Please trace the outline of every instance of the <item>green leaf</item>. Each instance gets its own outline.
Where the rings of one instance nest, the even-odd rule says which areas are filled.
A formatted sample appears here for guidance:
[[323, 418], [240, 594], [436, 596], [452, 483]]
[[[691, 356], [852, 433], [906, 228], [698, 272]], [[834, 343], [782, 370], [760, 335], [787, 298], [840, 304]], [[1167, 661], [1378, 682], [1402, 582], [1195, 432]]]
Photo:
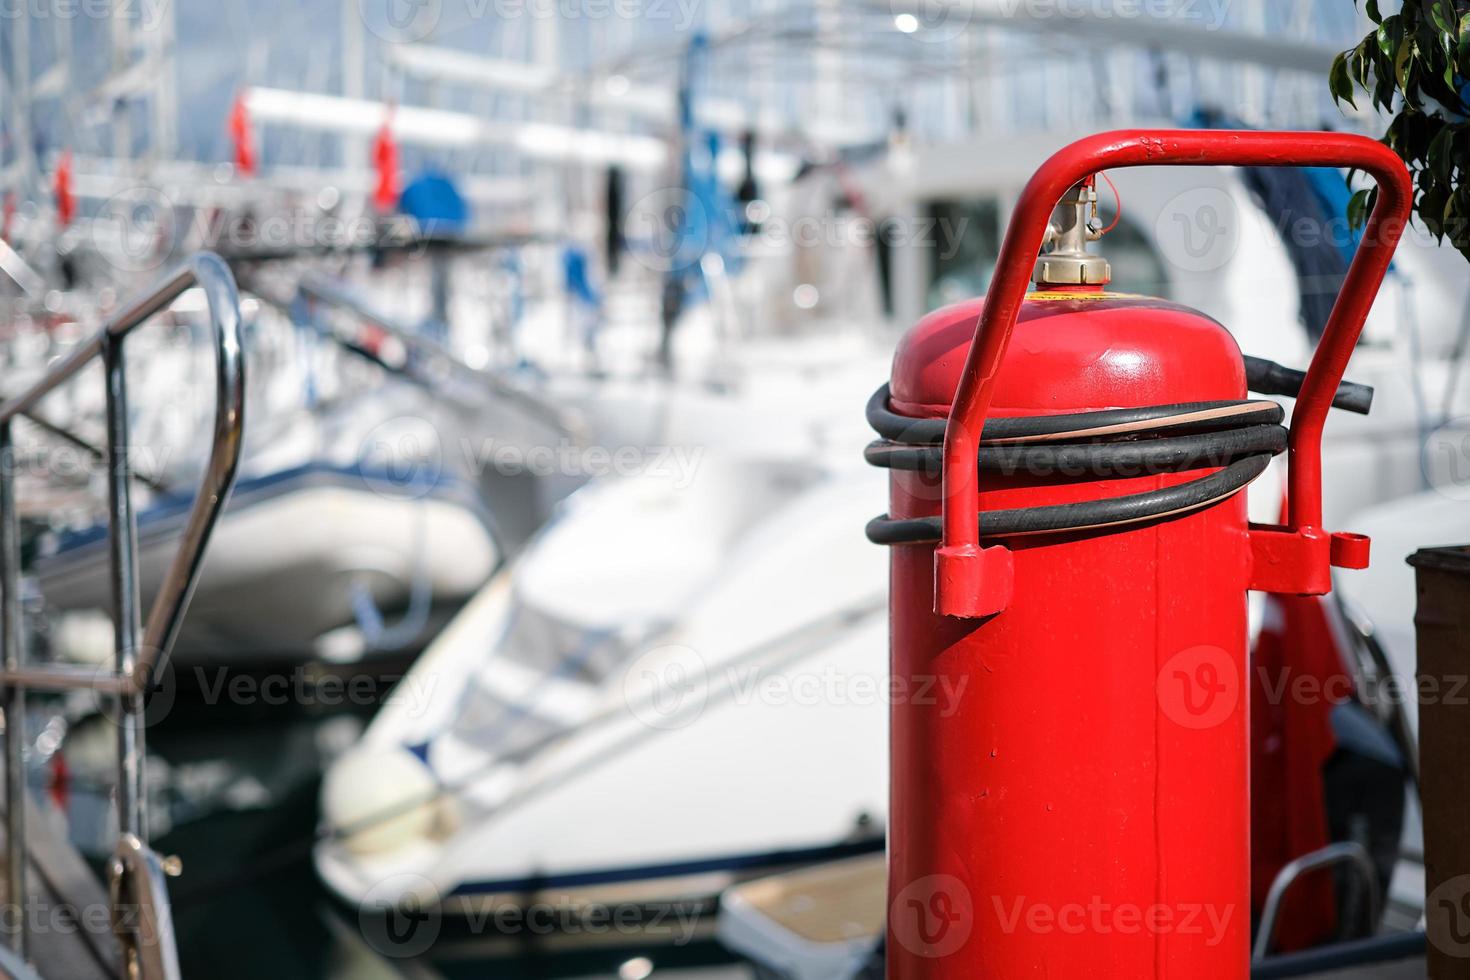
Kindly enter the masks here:
[[1398, 43], [1402, 36], [1403, 26], [1401, 16], [1396, 14], [1385, 19], [1374, 34], [1379, 51], [1387, 58], [1392, 59]]
[[1394, 56], [1394, 76], [1400, 91], [1408, 94], [1410, 74], [1412, 68], [1412, 57], [1415, 52], [1416, 42], [1411, 39], [1403, 39], [1399, 44]]
[[1368, 91], [1368, 74], [1371, 66], [1369, 48], [1370, 37], [1363, 40], [1354, 50], [1350, 59], [1350, 68], [1352, 76], [1359, 86]]
[[[1333, 59], [1327, 82], [1335, 103], [1356, 106], [1358, 90], [1371, 94], [1371, 105], [1390, 117], [1381, 141], [1406, 163], [1412, 177], [1415, 212], [1430, 232], [1448, 241], [1470, 259], [1470, 124], [1456, 113], [1470, 114], [1470, 103], [1459, 94], [1470, 75], [1470, 0], [1401, 0], [1392, 16], [1381, 18], [1381, 0], [1356, 0], [1376, 26], [1357, 43]], [[1353, 227], [1360, 227], [1370, 218], [1376, 197], [1376, 187], [1353, 192], [1346, 214]]]
[[1430, 18], [1436, 27], [1446, 35], [1453, 34], [1452, 22], [1452, 11], [1448, 17], [1443, 7], [1443, 0], [1431, 0], [1429, 8]]
[[1330, 87], [1334, 100], [1340, 103], [1346, 100], [1354, 109], [1358, 108], [1354, 99], [1354, 89], [1352, 80], [1349, 74], [1348, 58], [1349, 52], [1342, 52], [1334, 59], [1329, 74]]
[[1373, 104], [1386, 111], [1392, 108], [1394, 90], [1394, 76], [1392, 71], [1375, 70], [1376, 82], [1373, 94]]
[[1444, 214], [1453, 201], [1448, 188], [1445, 184], [1436, 184], [1422, 194], [1416, 204], [1416, 208], [1426, 226], [1438, 239], [1442, 239], [1445, 227]]
[[1367, 202], [1370, 189], [1360, 189], [1353, 194], [1349, 201], [1346, 212], [1350, 227], [1354, 229], [1361, 228], [1365, 222], [1367, 213]]

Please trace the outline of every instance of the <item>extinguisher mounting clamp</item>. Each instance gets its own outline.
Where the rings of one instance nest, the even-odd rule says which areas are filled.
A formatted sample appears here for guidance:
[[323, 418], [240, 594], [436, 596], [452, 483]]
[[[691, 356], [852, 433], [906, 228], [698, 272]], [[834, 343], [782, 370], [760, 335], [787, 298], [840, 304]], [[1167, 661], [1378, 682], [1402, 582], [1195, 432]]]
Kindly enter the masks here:
[[1377, 200], [1302, 385], [1289, 432], [1287, 526], [1278, 529], [1252, 528], [1253, 588], [1302, 593], [1326, 592], [1332, 559], [1349, 566], [1366, 561], [1366, 539], [1330, 535], [1321, 529], [1321, 437], [1326, 415], [1411, 211], [1412, 185], [1403, 162], [1388, 147], [1367, 137], [1342, 133], [1179, 130], [1126, 130], [1093, 135], [1063, 148], [1043, 163], [1020, 194], [997, 259], [996, 269], [960, 379], [945, 430], [942, 459], [942, 537], [935, 554], [935, 611], [949, 616], [976, 617], [1002, 611], [1009, 599], [1013, 576], [1010, 553], [1001, 545], [981, 548], [975, 464], [980, 437], [992, 400], [998, 368], [1010, 339], [1054, 207], [1073, 186], [1100, 171], [1132, 166], [1313, 166], [1354, 168], [1370, 174], [1378, 183]]

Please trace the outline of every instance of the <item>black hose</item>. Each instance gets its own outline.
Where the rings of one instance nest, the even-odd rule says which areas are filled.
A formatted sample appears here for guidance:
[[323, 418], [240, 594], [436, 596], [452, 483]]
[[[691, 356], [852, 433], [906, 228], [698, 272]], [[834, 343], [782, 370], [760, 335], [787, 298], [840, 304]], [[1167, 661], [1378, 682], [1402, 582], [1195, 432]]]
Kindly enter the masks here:
[[[1297, 396], [1305, 379], [1305, 373], [1268, 360], [1247, 355], [1244, 359], [1248, 389], [1259, 394]], [[1370, 386], [1344, 381], [1339, 386], [1332, 403], [1333, 407], [1365, 415], [1369, 414], [1375, 390]]]
[[[1082, 530], [1128, 524], [1190, 512], [1224, 499], [1245, 486], [1263, 472], [1270, 460], [1269, 453], [1244, 458], [1204, 477], [1178, 485], [1141, 493], [1095, 501], [980, 512], [980, 531], [983, 536], [1005, 536]], [[883, 515], [867, 524], [867, 536], [873, 543], [887, 545], [938, 541], [942, 521], [938, 516], [898, 520]]]
[[[1130, 495], [1074, 503], [980, 512], [981, 535], [1002, 536], [1100, 529], [1181, 515], [1224, 500], [1249, 484], [1288, 443], [1281, 405], [1265, 400], [1225, 400], [1046, 415], [987, 418], [984, 424], [976, 462], [978, 471], [1052, 479], [1115, 479], [1208, 469], [1212, 472], [1181, 484]], [[939, 475], [947, 419], [915, 419], [894, 412], [889, 405], [890, 389], [886, 384], [868, 400], [867, 419], [880, 438], [865, 449], [866, 461], [880, 467]], [[941, 538], [940, 517], [894, 519], [885, 515], [868, 523], [867, 536], [875, 543], [887, 545], [932, 542]], [[1250, 391], [1296, 396], [1306, 375], [1261, 358], [1244, 358]], [[1374, 389], [1344, 381], [1339, 387], [1333, 406], [1367, 414]]]
[[[1152, 435], [1167, 429], [1176, 434], [1183, 432], [1203, 432], [1234, 428], [1247, 424], [1274, 424], [1283, 421], [1284, 413], [1280, 405], [1270, 401], [1209, 401], [1053, 415], [994, 417], [985, 420], [981, 443], [1017, 440], [1049, 440], [1085, 436], [1096, 437], [1120, 430]], [[883, 439], [911, 445], [942, 444], [948, 419], [916, 419], [893, 412], [889, 407], [889, 386], [885, 384], [870, 399], [867, 406], [867, 421]]]
[[[1288, 441], [1281, 407], [1273, 402], [1243, 400], [1188, 403], [1044, 416], [987, 418], [977, 458], [979, 471], [1055, 479], [1124, 478], [1209, 468], [1214, 471], [1178, 485], [1100, 500], [980, 512], [980, 531], [983, 536], [1008, 536], [1108, 528], [1185, 514], [1228, 498], [1255, 479]], [[868, 403], [868, 420], [882, 438], [865, 449], [866, 460], [880, 467], [939, 474], [946, 419], [912, 419], [893, 412], [888, 405], [889, 389], [884, 385]], [[894, 519], [884, 515], [867, 524], [867, 538], [882, 545], [936, 542], [941, 536], [940, 517]]]
[[[1014, 475], [1122, 478], [1224, 465], [1243, 457], [1263, 453], [1274, 455], [1286, 449], [1287, 431], [1282, 425], [1253, 425], [1240, 428], [1206, 433], [1123, 442], [982, 445], [978, 455], [979, 471]], [[864, 456], [871, 465], [894, 469], [938, 473], [943, 449], [938, 445], [912, 445], [880, 439], [866, 447]]]

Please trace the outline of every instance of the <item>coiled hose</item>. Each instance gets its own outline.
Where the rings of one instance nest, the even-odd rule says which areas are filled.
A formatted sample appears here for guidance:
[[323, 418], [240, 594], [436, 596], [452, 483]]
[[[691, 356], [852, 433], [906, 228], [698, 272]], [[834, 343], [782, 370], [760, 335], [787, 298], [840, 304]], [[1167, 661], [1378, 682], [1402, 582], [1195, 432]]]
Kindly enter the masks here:
[[[1213, 472], [1174, 486], [1100, 500], [980, 512], [980, 531], [985, 536], [1007, 536], [1106, 528], [1183, 514], [1224, 500], [1252, 482], [1288, 444], [1282, 406], [1269, 400], [1231, 400], [1187, 403], [1055, 415], [989, 418], [985, 421], [977, 460], [979, 472], [1006, 475], [1054, 476], [1064, 480], [1122, 478], [1213, 468]], [[864, 450], [868, 463], [886, 468], [939, 474], [946, 419], [913, 419], [889, 409], [889, 387], [885, 383], [868, 402], [867, 419], [880, 438]], [[884, 515], [866, 525], [870, 541], [884, 545], [935, 542], [941, 538], [940, 517], [897, 519]], [[1246, 358], [1247, 381], [1252, 391], [1296, 395], [1304, 375], [1258, 358]], [[1333, 401], [1334, 406], [1366, 415], [1373, 389], [1344, 382]]]

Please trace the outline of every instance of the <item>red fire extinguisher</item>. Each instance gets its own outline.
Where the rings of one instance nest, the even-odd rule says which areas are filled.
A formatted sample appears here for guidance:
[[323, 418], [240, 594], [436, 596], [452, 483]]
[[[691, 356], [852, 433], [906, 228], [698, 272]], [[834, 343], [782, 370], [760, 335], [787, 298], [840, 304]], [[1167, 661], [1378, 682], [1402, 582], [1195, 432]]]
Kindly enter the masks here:
[[[870, 402], [869, 417], [880, 435], [867, 457], [892, 469], [889, 512], [868, 526], [871, 539], [891, 546], [891, 669], [900, 690], [964, 683], [958, 706], [911, 699], [892, 706], [888, 976], [896, 978], [1141, 977], [1246, 978], [1250, 927], [1246, 590], [1319, 595], [1330, 589], [1330, 566], [1365, 567], [1368, 541], [1321, 529], [1320, 442], [1325, 416], [1408, 217], [1412, 196], [1406, 168], [1390, 149], [1365, 137], [1327, 133], [1124, 131], [1082, 139], [1048, 159], [1023, 190], [1002, 246], [989, 296], [930, 313], [899, 344], [889, 384]], [[1111, 294], [1107, 261], [1087, 251], [1093, 175], [1106, 169], [1155, 165], [1326, 166], [1358, 168], [1378, 180], [1377, 204], [1299, 393], [1289, 431], [1277, 402], [1249, 397], [1247, 363], [1227, 330], [1205, 315], [1163, 300]], [[1283, 449], [1288, 455], [1288, 523], [1280, 527], [1249, 524], [1243, 488]]]

